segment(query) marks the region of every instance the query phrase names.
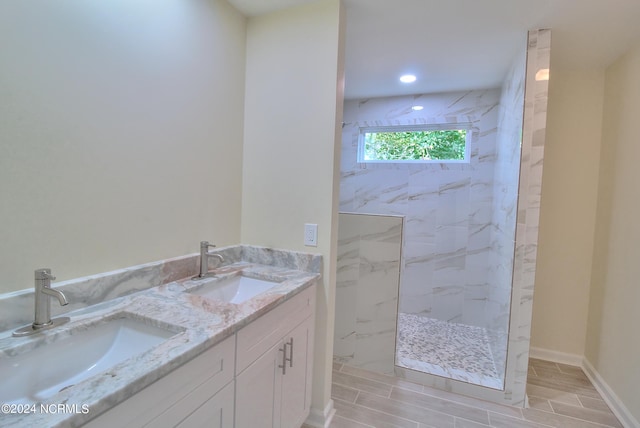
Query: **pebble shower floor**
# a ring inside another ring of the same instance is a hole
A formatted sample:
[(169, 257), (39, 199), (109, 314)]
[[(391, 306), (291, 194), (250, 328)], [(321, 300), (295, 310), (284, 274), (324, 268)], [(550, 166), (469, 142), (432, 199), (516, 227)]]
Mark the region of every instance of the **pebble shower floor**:
[(503, 380), (497, 373), (490, 347), (486, 329), (478, 327), (438, 320), (414, 314), (398, 313), (398, 331), (396, 353), (396, 365), (406, 368), (497, 389), (503, 389)]

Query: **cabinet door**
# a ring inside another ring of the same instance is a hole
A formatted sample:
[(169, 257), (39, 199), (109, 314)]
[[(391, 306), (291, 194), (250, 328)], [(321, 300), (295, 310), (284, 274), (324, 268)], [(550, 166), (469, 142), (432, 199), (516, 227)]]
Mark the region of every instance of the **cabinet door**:
[(137, 428), (145, 426), (156, 428), (174, 427), (187, 416), (193, 412), (209, 398), (213, 396), (232, 380), (234, 375), (235, 336), (232, 336), (188, 362), (131, 397), (84, 425), (85, 428), (105, 428), (120, 427)]
[(279, 417), (273, 409), (280, 409), (281, 369), (277, 367), (281, 362), (281, 344), (279, 343), (265, 353), (236, 377), (236, 399), (235, 422), (237, 428), (256, 428), (279, 427)]
[(313, 341), (313, 325), (314, 321), (313, 316), (308, 318), (286, 336), (284, 340), (287, 344), (287, 357), (292, 360), (287, 363), (286, 372), (282, 377), (281, 393), (282, 397), (280, 409), (282, 428), (299, 428), (308, 416), (310, 408), (312, 365), (312, 357), (311, 348)]
[(234, 383), (231, 382), (220, 391), (201, 406), (178, 425), (179, 428), (233, 428), (234, 424)]

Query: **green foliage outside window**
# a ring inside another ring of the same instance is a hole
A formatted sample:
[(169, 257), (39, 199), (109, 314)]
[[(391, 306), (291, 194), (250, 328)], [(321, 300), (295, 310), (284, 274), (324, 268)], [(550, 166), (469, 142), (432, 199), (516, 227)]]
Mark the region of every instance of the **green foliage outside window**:
[(364, 160), (464, 160), (465, 152), (466, 130), (434, 130), (432, 131), (375, 132), (364, 134)]

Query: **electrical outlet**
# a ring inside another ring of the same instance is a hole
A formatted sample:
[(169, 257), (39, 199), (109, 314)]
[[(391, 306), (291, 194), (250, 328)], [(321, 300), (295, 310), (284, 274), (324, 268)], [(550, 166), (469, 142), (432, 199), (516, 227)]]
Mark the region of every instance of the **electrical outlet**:
[(305, 224), (304, 229), (304, 246), (310, 246), (317, 247), (317, 232), (318, 224)]

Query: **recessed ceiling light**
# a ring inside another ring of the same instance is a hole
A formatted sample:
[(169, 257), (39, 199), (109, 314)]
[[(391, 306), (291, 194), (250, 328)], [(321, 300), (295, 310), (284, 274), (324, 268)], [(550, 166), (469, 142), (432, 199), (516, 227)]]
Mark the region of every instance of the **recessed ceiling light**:
[(421, 105), (415, 105), (411, 107), (413, 109), (411, 110), (418, 111), (423, 110), (424, 107)]
[(416, 81), (416, 76), (414, 75), (406, 74), (408, 75), (403, 75), (400, 77), (400, 81), (404, 83), (412, 83)]

